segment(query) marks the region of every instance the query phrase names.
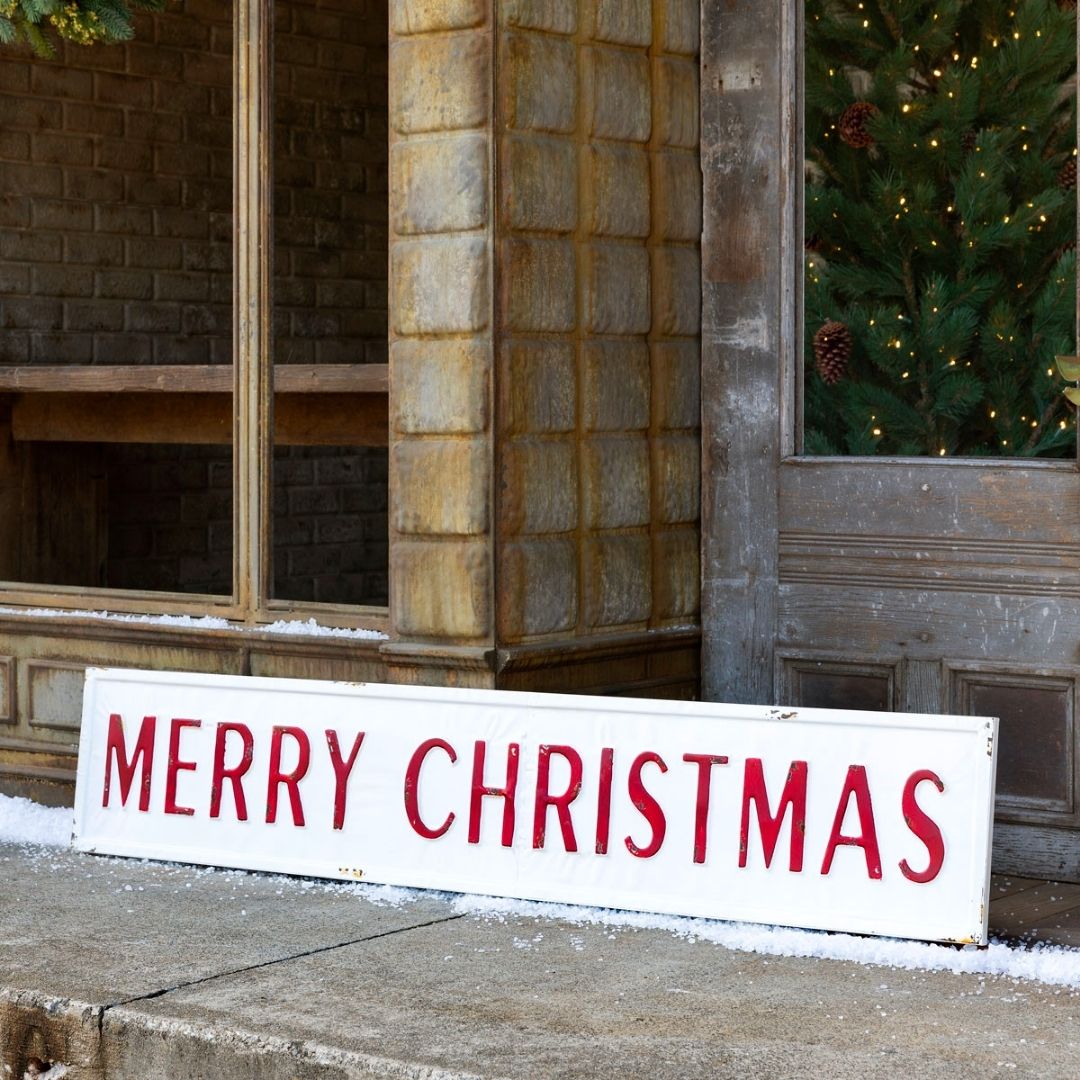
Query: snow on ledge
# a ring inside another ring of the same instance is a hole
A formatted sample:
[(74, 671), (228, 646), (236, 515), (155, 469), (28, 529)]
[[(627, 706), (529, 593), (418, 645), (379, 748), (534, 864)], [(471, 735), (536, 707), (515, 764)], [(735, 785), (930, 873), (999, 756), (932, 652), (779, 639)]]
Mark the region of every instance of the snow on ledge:
[[(380, 885), (286, 878), (279, 875), (262, 875), (305, 890), (319, 889), (394, 908), (424, 897), (436, 897), (449, 903), (456, 913), (505, 922), (517, 918), (541, 919), (616, 930), (659, 930), (693, 943), (706, 942), (730, 950), (770, 956), (825, 959), (907, 970), (935, 971), (978, 976), (997, 976), (1080, 989), (1080, 949), (1038, 944), (1027, 948), (995, 940), (984, 950), (893, 939), (868, 937), (770, 926), (469, 895), (461, 895)], [(73, 810), (46, 808), (24, 799), (0, 795), (0, 842), (51, 847), (68, 847), (72, 830)], [(190, 867), (194, 875), (238, 872)], [(530, 941), (515, 939), (515, 947), (530, 948)]]
[(73, 811), (68, 808), (49, 808), (20, 797), (11, 797), (0, 795), (0, 842), (6, 842), (53, 847), (66, 846), (70, 843), (73, 829)]
[(263, 633), (309, 636), (325, 636), (360, 639), (371, 639), (386, 640), (388, 635), (380, 631), (365, 629), (329, 627), (318, 623), (313, 617), (305, 621), (297, 620), (281, 620), (257, 628)]
[(212, 616), (126, 614), (106, 611), (58, 609), (54, 608), (22, 608), (0, 607), (0, 616), (11, 615), (53, 618), (69, 617), (130, 624), (148, 625), (188, 629), (223, 630), (230, 629), (241, 632), (256, 633), (260, 632), (298, 636), (328, 636), (357, 639), (386, 640), (388, 635), (378, 630), (330, 627), (320, 624), (313, 617), (306, 620), (280, 620), (271, 624), (250, 626), (231, 622), (224, 618)]
[(744, 923), (475, 896), (453, 896), (452, 905), (457, 913), (501, 920), (526, 917), (552, 919), (577, 925), (636, 930), (662, 930), (691, 942), (708, 942), (730, 950), (769, 956), (822, 959), (907, 970), (935, 971), (982, 976), (1000, 976), (1080, 989), (1080, 949), (1037, 943), (1031, 946), (1016, 946), (993, 939), (986, 949), (820, 931)]

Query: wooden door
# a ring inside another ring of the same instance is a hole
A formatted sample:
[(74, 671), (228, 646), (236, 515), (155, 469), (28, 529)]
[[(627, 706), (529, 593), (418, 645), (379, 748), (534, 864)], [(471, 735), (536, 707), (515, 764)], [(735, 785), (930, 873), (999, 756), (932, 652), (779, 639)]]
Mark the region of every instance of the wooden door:
[(802, 363), (799, 282), (802, 248), (799, 220), (803, 170), (800, 124), (801, 13), (793, 0), (704, 0), (702, 14), (702, 155), (704, 178), (703, 302), (703, 692), (709, 700), (992, 715), (1002, 718), (994, 857), (996, 870), (1080, 880), (1080, 805), (1076, 719), (1080, 648), (1080, 485), (1075, 460), (816, 458), (798, 454), (798, 370)]

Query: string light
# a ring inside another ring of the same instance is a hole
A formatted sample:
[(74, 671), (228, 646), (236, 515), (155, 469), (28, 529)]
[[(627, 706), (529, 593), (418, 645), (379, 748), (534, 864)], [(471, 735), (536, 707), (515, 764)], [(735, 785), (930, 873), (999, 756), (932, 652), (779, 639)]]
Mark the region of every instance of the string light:
[[(922, 146), (917, 142), (912, 142), (912, 148), (916, 150), (929, 148), (936, 149), (942, 145), (938, 137), (928, 137)], [(898, 205), (901, 212), (895, 213), (894, 220), (900, 221), (903, 214), (911, 213), (906, 195), (898, 195)], [(901, 113), (908, 116), (918, 107), (918, 103), (904, 102), (899, 104)], [(1030, 420), (1025, 416), (1021, 416), (1020, 421), (1034, 429), (1038, 429), (1040, 422), (1036, 419)], [(973, 70), (978, 70), (980, 56), (971, 56), (966, 65)], [(961, 66), (965, 64), (959, 51), (954, 51), (950, 54), (953, 62)], [(898, 337), (885, 343), (899, 350), (903, 349), (903, 343)], [(946, 76), (941, 67), (934, 67), (931, 72), (934, 78), (940, 79)], [(883, 434), (883, 429), (879, 426), (873, 426), (871, 430), (873, 437), (880, 438)], [(844, 78), (844, 73), (834, 68), (828, 68), (828, 74), (831, 79), (839, 75)], [(1069, 425), (1069, 420), (1063, 419), (1058, 422), (1059, 429), (1065, 431)], [(1037, 215), (1039, 223), (1044, 224), (1048, 223), (1048, 217), (1044, 212)], [(990, 42), (994, 49), (998, 49), (1002, 41), (997, 37), (993, 37)], [(1011, 225), (1012, 214), (1005, 214), (1001, 220), (1004, 225)], [(955, 367), (959, 363), (956, 357), (949, 357), (947, 367)], [(948, 453), (947, 447), (939, 445), (938, 456), (945, 457)], [(953, 203), (946, 206), (946, 213), (952, 215), (957, 212)], [(1021, 40), (1022, 35), (1019, 30), (1014, 30), (1011, 37), (1015, 41)], [(862, 21), (862, 29), (870, 30), (870, 20), (866, 17)], [(1030, 152), (1031, 144), (1025, 141), (1020, 148), (1025, 153)], [(979, 170), (978, 175), (979, 179), (984, 181), (988, 178), (986, 170)], [(975, 239), (968, 239), (966, 245), (968, 249), (972, 249), (977, 245)], [(997, 409), (989, 409), (990, 420), (997, 420)], [(901, 380), (908, 380), (911, 376), (911, 372), (906, 370), (901, 373)], [(1000, 439), (1000, 446), (1007, 448), (1010, 444), (1009, 439)], [(939, 249), (939, 242), (932, 238), (929, 242), (931, 247)], [(868, 318), (868, 327), (875, 327), (877, 322), (875, 318)], [(1044, 231), (1030, 224), (1026, 231)], [(988, 227), (990, 222), (981, 220), (978, 225), (983, 228)], [(856, 5), (859, 11), (865, 11), (865, 4), (860, 2)], [(960, 219), (959, 226), (961, 230), (966, 230), (966, 222)], [(995, 333), (996, 340), (1005, 341), (1004, 336), (1000, 333)], [(972, 360), (961, 361), (965, 367), (972, 367)], [(1055, 369), (1047, 368), (1048, 377), (1053, 378)], [(809, 269), (815, 269), (816, 263), (812, 260), (807, 263)], [(933, 306), (931, 310), (934, 315), (939, 314), (939, 306)], [(1021, 290), (1025, 287), (1022, 281), (1016, 283), (1016, 289)], [(904, 313), (898, 313), (896, 317), (900, 321), (905, 321)], [(983, 146), (967, 147), (981, 153)], [(955, 96), (952, 90), (947, 90), (947, 95), (951, 100)], [(1034, 30), (1037, 39), (1043, 36), (1041, 30)], [(912, 48), (917, 54), (920, 50), (920, 46), (916, 43)], [(933, 21), (939, 21), (939, 14), (935, 12), (932, 16)], [(877, 420), (876, 415), (871, 414), (870, 419), (872, 424)], [(834, 210), (831, 215), (835, 221), (839, 216)], [(974, 142), (974, 137), (969, 135), (964, 140)], [(1015, 18), (1015, 11), (1009, 11), (1009, 18)], [(1072, 154), (1075, 158), (1080, 151), (1074, 148)], [(1016, 338), (1009, 334), (1008, 341), (1013, 342)], [(1009, 357), (1007, 362), (1014, 363), (1015, 357)], [(953, 34), (954, 39), (959, 40), (959, 32)], [(838, 128), (834, 123), (829, 130), (834, 131)], [(944, 346), (937, 350), (940, 354), (945, 352)], [(1029, 202), (1026, 207), (1034, 209), (1033, 203)], [(956, 222), (955, 217), (950, 219), (955, 228)], [(909, 355), (913, 358), (917, 355), (912, 350)], [(1026, 127), (1021, 126), (1020, 131), (1027, 132)], [(915, 245), (913, 250), (917, 252), (920, 246)], [(963, 244), (962, 232), (959, 241)], [(829, 138), (827, 131), (823, 137)], [(821, 279), (814, 277), (815, 283)], [(834, 248), (838, 253), (841, 248)], [(1059, 285), (1062, 279), (1058, 279)]]

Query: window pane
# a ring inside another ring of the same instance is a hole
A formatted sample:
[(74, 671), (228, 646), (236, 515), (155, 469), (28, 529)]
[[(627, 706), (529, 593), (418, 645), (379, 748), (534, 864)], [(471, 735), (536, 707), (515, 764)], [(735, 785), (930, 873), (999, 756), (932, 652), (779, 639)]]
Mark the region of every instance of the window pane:
[(0, 404), (0, 580), (38, 584), (230, 594), (232, 534), (231, 442), (232, 164), (231, 18), (229, 5), (175, 2), (161, 13), (138, 15), (131, 42), (82, 46), (60, 42), (53, 58), (36, 57), (27, 47), (0, 47), (0, 81), (6, 93), (0, 144)]
[(282, 600), (385, 606), (387, 602), (387, 420), (386, 416), (388, 199), (387, 98), (388, 13), (385, 0), (279, 0), (275, 5), (275, 260), (274, 283), (275, 430), (273, 544), (273, 597)]
[(1075, 454), (1075, 424), (1053, 357), (1076, 352), (1076, 7), (1053, 0), (878, 0), (807, 0), (805, 64), (805, 307), (804, 450), (809, 454), (1063, 457)]

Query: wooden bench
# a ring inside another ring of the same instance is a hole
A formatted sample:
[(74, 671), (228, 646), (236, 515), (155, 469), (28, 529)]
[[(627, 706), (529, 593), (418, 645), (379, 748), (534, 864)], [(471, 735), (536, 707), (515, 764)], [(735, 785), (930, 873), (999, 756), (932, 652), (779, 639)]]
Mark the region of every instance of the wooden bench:
[[(9, 403), (12, 438), (16, 441), (119, 443), (230, 444), (233, 436), (233, 369), (226, 365), (149, 366), (145, 365), (110, 366), (71, 365), (0, 367), (0, 400)], [(274, 437), (276, 445), (385, 446), (388, 442), (388, 365), (278, 365), (274, 369)]]

